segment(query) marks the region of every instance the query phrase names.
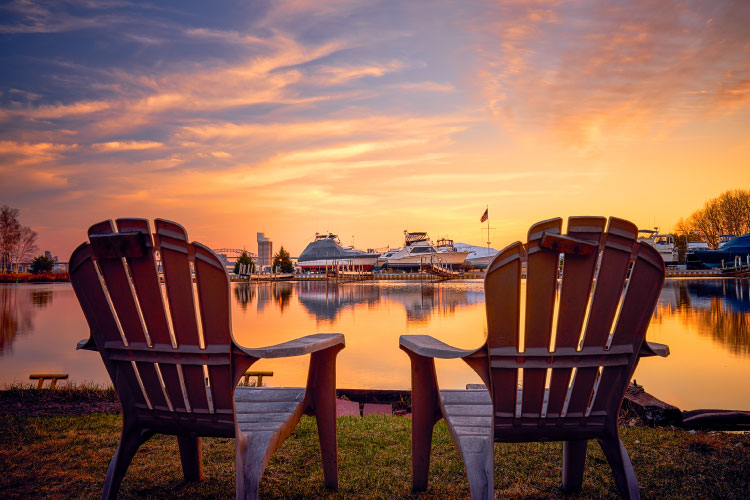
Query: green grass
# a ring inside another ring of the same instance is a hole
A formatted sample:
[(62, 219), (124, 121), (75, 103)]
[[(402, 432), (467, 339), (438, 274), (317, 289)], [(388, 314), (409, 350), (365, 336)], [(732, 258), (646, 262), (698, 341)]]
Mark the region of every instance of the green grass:
[[(275, 454), (261, 481), (261, 498), (468, 498), (468, 489), (461, 460), (442, 421), (435, 428), (428, 492), (418, 495), (411, 493), (410, 436), (411, 420), (401, 417), (370, 416), (362, 418), (345, 417), (338, 420), (339, 492), (324, 490), (315, 421), (307, 416)], [(120, 415), (92, 414), (88, 415), (34, 417), (0, 416), (0, 491), (3, 498), (95, 498), (99, 496), (108, 463), (118, 443), (121, 420)], [(631, 456), (644, 498), (750, 498), (750, 434), (702, 433), (692, 434), (684, 431), (635, 427), (622, 430), (623, 441)], [(204, 438), (204, 466), (206, 480), (199, 483), (183, 483), (176, 438), (157, 435), (139, 449), (123, 482), (119, 498), (234, 498), (234, 443), (232, 439)], [(556, 443), (495, 444), (495, 488), (497, 498), (561, 498), (561, 443)], [(582, 492), (571, 498), (604, 498), (617, 497), (610, 470), (598, 445), (590, 441)]]

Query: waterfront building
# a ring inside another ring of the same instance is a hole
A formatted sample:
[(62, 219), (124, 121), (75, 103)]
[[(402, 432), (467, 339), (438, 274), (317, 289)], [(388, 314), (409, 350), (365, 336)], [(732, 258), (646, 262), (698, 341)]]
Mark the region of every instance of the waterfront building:
[(258, 232), (257, 234), (258, 254), (258, 265), (261, 269), (267, 266), (271, 266), (273, 257), (272, 241), (265, 236), (263, 232)]

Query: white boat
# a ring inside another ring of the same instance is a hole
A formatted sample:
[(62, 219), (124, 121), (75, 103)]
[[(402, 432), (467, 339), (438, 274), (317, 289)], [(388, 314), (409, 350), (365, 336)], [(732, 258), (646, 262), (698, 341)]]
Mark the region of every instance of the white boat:
[(454, 244), (456, 250), (468, 252), (466, 262), (476, 268), (483, 269), (487, 267), (498, 253), (498, 250), (488, 247), (477, 246), (458, 242)]
[(638, 230), (638, 240), (647, 243), (656, 249), (662, 257), (665, 263), (665, 264), (678, 263), (678, 252), (673, 239), (672, 235), (658, 233), (658, 227), (653, 230)]
[(427, 234), (423, 232), (412, 232), (404, 231), (405, 237), (405, 244), (402, 248), (389, 251), (381, 255), (378, 264), (385, 268), (405, 270), (418, 270), (426, 266), (435, 266), (450, 269), (456, 269), (464, 264), (469, 252), (456, 250), (451, 240), (444, 239), (439, 241), (439, 248), (432, 244)]
[(378, 259), (379, 253), (361, 251), (348, 247), (342, 247), (336, 234), (329, 233), (316, 233), (314, 241), (308, 244), (299, 257), (297, 267), (303, 272), (324, 272), (330, 270), (337, 270), (357, 272), (364, 271), (371, 271)]

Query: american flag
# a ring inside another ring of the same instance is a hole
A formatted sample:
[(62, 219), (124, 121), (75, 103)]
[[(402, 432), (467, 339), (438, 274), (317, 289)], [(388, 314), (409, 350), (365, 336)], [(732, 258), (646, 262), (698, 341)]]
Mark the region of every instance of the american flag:
[(481, 217), (480, 222), (485, 222), (488, 218), (488, 208), (487, 208)]

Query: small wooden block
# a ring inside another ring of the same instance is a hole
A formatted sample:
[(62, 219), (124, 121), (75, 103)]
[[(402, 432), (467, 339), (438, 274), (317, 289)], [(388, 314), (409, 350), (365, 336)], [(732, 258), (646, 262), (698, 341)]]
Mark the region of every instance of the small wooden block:
[(384, 404), (365, 403), (363, 409), (363, 416), (372, 415), (392, 415), (392, 405)]
[(349, 416), (353, 416), (360, 417), (359, 403), (352, 401), (337, 399), (336, 402), (336, 417)]

